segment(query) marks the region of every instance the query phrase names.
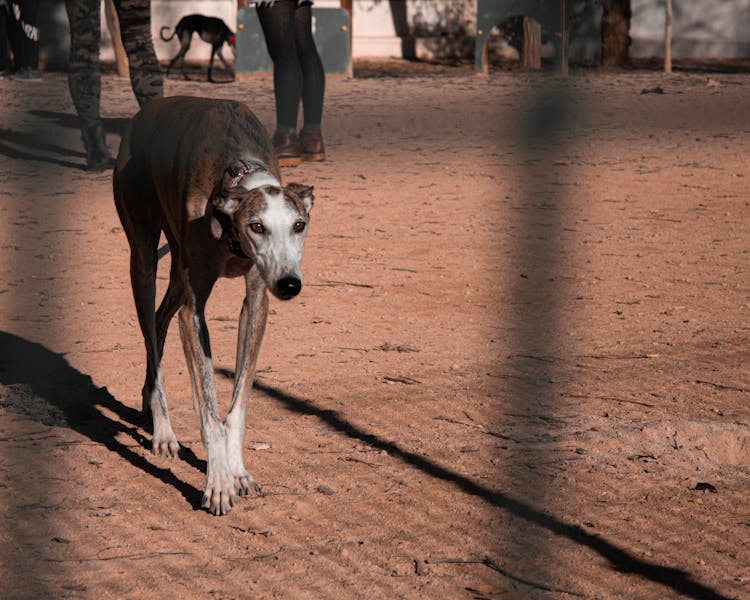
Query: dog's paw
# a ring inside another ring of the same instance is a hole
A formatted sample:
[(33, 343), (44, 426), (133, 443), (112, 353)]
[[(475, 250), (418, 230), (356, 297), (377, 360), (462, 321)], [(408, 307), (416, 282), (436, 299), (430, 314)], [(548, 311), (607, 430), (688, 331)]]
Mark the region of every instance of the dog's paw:
[(212, 515), (225, 515), (229, 513), (237, 501), (234, 484), (231, 478), (209, 477), (208, 481), (202, 502), (202, 507), (207, 509)]
[(179, 449), (179, 444), (174, 434), (161, 436), (154, 435), (152, 442), (152, 451), (154, 455), (160, 456), (164, 456), (168, 458), (172, 458), (177, 457)]
[(260, 486), (248, 472), (243, 469), (243, 473), (238, 475), (236, 474), (234, 478), (234, 485), (237, 495), (242, 496), (249, 496), (260, 491)]

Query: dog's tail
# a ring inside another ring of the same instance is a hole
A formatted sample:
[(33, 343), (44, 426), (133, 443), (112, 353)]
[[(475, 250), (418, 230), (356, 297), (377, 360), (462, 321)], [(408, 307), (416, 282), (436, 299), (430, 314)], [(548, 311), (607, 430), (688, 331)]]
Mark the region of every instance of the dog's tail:
[(165, 37), (165, 33), (164, 35), (165, 30), (167, 30), (172, 29), (168, 26), (162, 26), (160, 30), (160, 36), (163, 41), (171, 41), (175, 36), (177, 32), (175, 28), (175, 31), (169, 37)]

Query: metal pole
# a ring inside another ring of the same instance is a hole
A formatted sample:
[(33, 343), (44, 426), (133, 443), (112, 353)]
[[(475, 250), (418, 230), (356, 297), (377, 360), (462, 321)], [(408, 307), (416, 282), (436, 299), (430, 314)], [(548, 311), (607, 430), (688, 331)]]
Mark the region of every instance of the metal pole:
[(568, 76), (568, 56), (569, 34), (569, 0), (561, 0), (561, 74), (564, 78)]

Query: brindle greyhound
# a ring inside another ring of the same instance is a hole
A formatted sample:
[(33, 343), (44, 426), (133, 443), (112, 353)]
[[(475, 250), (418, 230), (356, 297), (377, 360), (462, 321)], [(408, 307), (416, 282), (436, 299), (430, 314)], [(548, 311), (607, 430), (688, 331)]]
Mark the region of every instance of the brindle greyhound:
[[(266, 130), (246, 106), (234, 101), (184, 97), (170, 97), (151, 101), (135, 116), (127, 134), (123, 137), (114, 173), (114, 201), (131, 248), (130, 271), (135, 304), (146, 347), (147, 367), (143, 392), (143, 411), (153, 418), (153, 453), (173, 457), (180, 449), (169, 420), (161, 362), (168, 325), (178, 309), (181, 338), (191, 378), (193, 398), (207, 455), (207, 481), (202, 506), (214, 514), (228, 514), (238, 495), (247, 495), (259, 488), (244, 466), (243, 456), (246, 410), (268, 309), (267, 290), (284, 301), (298, 295), (303, 284), (300, 263), (313, 198), (312, 187), (291, 183), (282, 188), (279, 167)], [(224, 422), (219, 417), (208, 332), (204, 315), (205, 304), (218, 277), (245, 276), (246, 294), (240, 315), (234, 387), (230, 410)], [(171, 252), (170, 283), (157, 312), (155, 308), (158, 241), (163, 230)]]

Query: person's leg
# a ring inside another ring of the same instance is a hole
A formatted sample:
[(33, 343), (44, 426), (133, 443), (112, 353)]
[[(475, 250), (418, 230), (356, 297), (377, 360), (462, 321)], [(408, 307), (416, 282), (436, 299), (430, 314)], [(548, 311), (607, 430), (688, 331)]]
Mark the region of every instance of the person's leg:
[(295, 9), (294, 32), (297, 52), (303, 75), (303, 88), (302, 97), (304, 124), (303, 130), (320, 130), (322, 120), (325, 83), (325, 73), (312, 33), (312, 8), (309, 3), (305, 3)]
[(257, 11), (264, 34), (268, 51), (273, 61), (274, 69), (274, 87), (277, 124), (273, 139), (273, 143), (280, 166), (296, 166), (302, 162), (302, 155), (297, 134), (297, 121), (299, 105), (303, 89), (302, 73), (297, 54), (294, 36), (294, 22), (295, 0), (277, 0), (272, 5), (258, 4)]
[(21, 22), (21, 10), (17, 0), (10, 0), (8, 5), (9, 9), (8, 22), (8, 32), (9, 40), (12, 56), (12, 70), (15, 71), (22, 66), (23, 48), (23, 34)]
[(303, 88), (303, 77), (295, 43), (294, 26), (295, 0), (277, 0), (272, 6), (258, 4), (257, 11), (264, 34), (268, 51), (273, 61), (274, 69), (274, 86), (277, 121), (276, 134), (296, 133), (298, 111)]
[(38, 71), (39, 41), (39, 31), (36, 25), (39, 5), (39, 0), (14, 0), (9, 3), (11, 24), (9, 32), (13, 55), (14, 72), (8, 78), (20, 80), (36, 80), (40, 79)]
[(37, 21), (39, 6), (39, 0), (19, 0), (20, 12), (20, 24), (22, 36), (20, 46), (20, 57), (19, 66), (27, 72), (32, 71), (38, 79), (39, 40), (39, 30), (37, 26)]
[(149, 100), (163, 96), (163, 78), (162, 71), (154, 50), (151, 29), (151, 0), (115, 0), (115, 5), (118, 15), (123, 45), (129, 61), (131, 85), (138, 102), (141, 107)]
[(0, 73), (11, 71), (11, 62), (9, 40), (8, 33), (11, 25), (9, 13), (9, 4), (3, 1), (0, 1)]
[(303, 91), (302, 98), (304, 123), (300, 137), (300, 143), (303, 161), (325, 161), (325, 152), (322, 135), (321, 128), (325, 82), (325, 72), (313, 38), (312, 29), (312, 9), (310, 3), (304, 3), (295, 9), (295, 40), (299, 59), (303, 74)]
[(65, 0), (70, 26), (70, 53), (68, 77), (69, 90), (76, 110), (82, 122), (82, 135), (87, 157), (87, 168), (91, 170), (102, 170), (112, 166), (114, 162), (106, 146), (100, 115), (100, 107), (101, 85), (99, 55), (100, 25), (100, 0)]

